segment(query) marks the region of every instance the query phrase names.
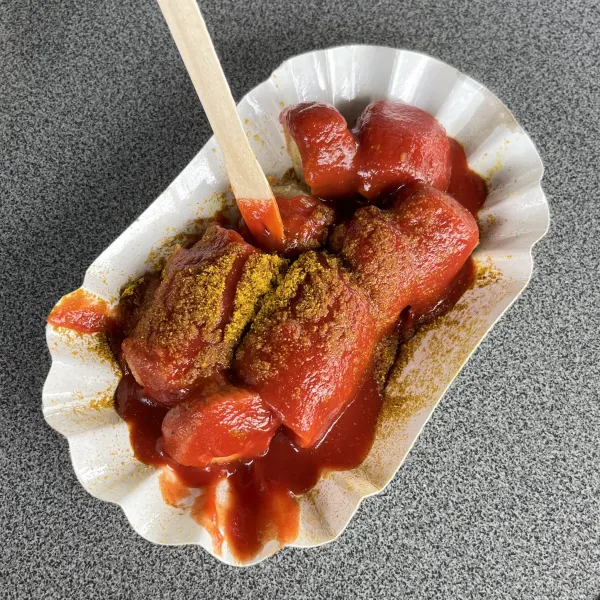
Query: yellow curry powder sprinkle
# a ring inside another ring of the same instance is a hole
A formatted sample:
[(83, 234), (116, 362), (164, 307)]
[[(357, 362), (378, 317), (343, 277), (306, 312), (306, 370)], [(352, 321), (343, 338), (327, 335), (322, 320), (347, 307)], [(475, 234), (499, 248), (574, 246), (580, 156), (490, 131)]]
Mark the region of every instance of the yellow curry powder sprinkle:
[(145, 280), (145, 276), (144, 276), (132, 281), (126, 285), (122, 292), (121, 291), (120, 299), (121, 303), (124, 299), (135, 296), (139, 288), (139, 286), (143, 284)]
[[(248, 376), (255, 382), (266, 381), (271, 375), (273, 370), (285, 366), (296, 359), (293, 353), (302, 347), (317, 353), (336, 357), (347, 352), (359, 342), (355, 328), (350, 325), (352, 317), (350, 313), (355, 294), (360, 293), (353, 283), (351, 276), (345, 271), (340, 260), (326, 253), (309, 251), (299, 257), (279, 281), (277, 287), (265, 296), (263, 304), (252, 325), (248, 335), (244, 337), (236, 355), (237, 360), (243, 362), (252, 356), (252, 369)], [(278, 333), (293, 336), (293, 343), (273, 346), (273, 336), (277, 337)]]
[(272, 292), (266, 296), (262, 307), (256, 317), (251, 330), (255, 335), (260, 333), (271, 325), (273, 319), (284, 320), (292, 310), (292, 301), (298, 296), (300, 288), (305, 281), (310, 277), (313, 285), (304, 287), (302, 296), (293, 307), (296, 318), (306, 320), (317, 317), (319, 311), (327, 310), (328, 298), (334, 295), (335, 290), (330, 287), (335, 285), (337, 277), (332, 269), (327, 269), (326, 265), (338, 266), (339, 260), (323, 253), (309, 251), (302, 255), (291, 267)]
[(377, 386), (380, 391), (384, 390), (389, 374), (395, 362), (399, 345), (399, 335), (395, 333), (381, 340), (377, 347), (374, 359), (374, 370), (373, 374)]
[(156, 305), (155, 309), (158, 318), (154, 321), (155, 328), (153, 333), (154, 341), (159, 345), (169, 350), (174, 351), (187, 344), (189, 339), (195, 336), (199, 325), (203, 325), (203, 337), (209, 342), (218, 342), (221, 334), (216, 334), (222, 318), (223, 300), (228, 277), (240, 255), (242, 245), (230, 244), (223, 255), (210, 264), (205, 264), (169, 274), (169, 265), (165, 268), (167, 272), (162, 284), (168, 284), (168, 301)]
[(240, 279), (238, 283), (234, 300), (233, 314), (224, 331), (223, 341), (232, 348), (238, 344), (247, 325), (254, 317), (259, 307), (260, 299), (273, 288), (278, 279), (283, 275), (288, 264), (286, 260), (275, 255), (263, 254), (255, 254), (250, 256), (245, 265)]
[[(153, 348), (159, 348), (171, 355), (185, 354), (191, 343), (199, 343), (202, 350), (198, 352), (193, 365), (185, 376), (190, 383), (199, 377), (207, 377), (213, 374), (215, 368), (228, 366), (245, 329), (258, 310), (261, 298), (272, 288), (287, 266), (287, 261), (277, 256), (256, 252), (248, 255), (248, 245), (242, 241), (229, 243), (221, 249), (221, 255), (208, 260), (199, 260), (198, 264), (190, 264), (186, 253), (201, 252), (201, 246), (211, 244), (214, 230), (208, 229), (200, 243), (200, 250), (195, 247), (189, 250), (177, 248), (168, 260), (163, 271), (162, 282), (134, 330), (133, 337)], [(122, 297), (123, 302), (130, 302), (139, 295), (136, 291), (144, 278), (125, 288)], [(223, 303), (226, 297), (231, 298), (232, 307)]]

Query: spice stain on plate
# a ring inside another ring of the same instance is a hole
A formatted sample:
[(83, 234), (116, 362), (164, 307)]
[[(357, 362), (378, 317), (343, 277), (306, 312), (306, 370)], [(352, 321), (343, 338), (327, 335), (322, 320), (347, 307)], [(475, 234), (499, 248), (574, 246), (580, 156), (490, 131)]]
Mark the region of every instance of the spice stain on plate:
[[(387, 384), (385, 398), (375, 438), (380, 440), (390, 436), (397, 439), (400, 432), (404, 432), (404, 438), (407, 443), (414, 438), (414, 432), (406, 425), (421, 413), (432, 410), (445, 388), (454, 379), (480, 339), (488, 329), (489, 323), (485, 312), (481, 310), (483, 304), (499, 304), (507, 294), (508, 279), (504, 278), (501, 270), (488, 258), (484, 263), (476, 262), (476, 276), (471, 287), (450, 312), (420, 329), (412, 339), (402, 345)], [(484, 290), (493, 286), (493, 291)]]
[(121, 371), (108, 342), (107, 338), (105, 333), (83, 334), (73, 330), (63, 327), (56, 327), (57, 337), (49, 343), (51, 352), (67, 352), (69, 356), (78, 361), (87, 361), (91, 355), (96, 362), (105, 363), (109, 364), (114, 374), (121, 377)]
[(164, 237), (160, 239), (156, 245), (151, 249), (145, 262), (147, 269), (151, 272), (160, 272), (168, 259), (177, 247), (181, 247), (185, 248), (189, 247), (198, 241), (206, 230), (208, 226), (216, 222), (226, 227), (231, 227), (237, 218), (237, 211), (232, 209), (228, 204), (228, 194), (224, 192), (220, 192), (213, 195), (221, 208), (211, 218), (199, 217), (187, 223), (183, 231), (177, 232), (172, 228), (168, 228)]

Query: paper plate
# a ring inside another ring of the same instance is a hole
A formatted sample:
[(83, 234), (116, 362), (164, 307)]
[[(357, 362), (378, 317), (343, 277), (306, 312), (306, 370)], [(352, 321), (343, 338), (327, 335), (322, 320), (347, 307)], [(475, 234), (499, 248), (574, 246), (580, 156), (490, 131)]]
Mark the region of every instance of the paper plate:
[[(246, 95), (238, 105), (251, 144), (267, 175), (280, 176), (292, 166), (278, 119), (281, 108), (302, 101), (325, 101), (336, 105), (351, 121), (371, 100), (390, 99), (414, 105), (434, 115), (452, 136), (464, 145), (470, 166), (488, 180), (490, 193), (480, 214), (481, 242), (474, 255), (479, 267), (478, 280), (451, 313), (407, 344), (395, 368), (372, 450), (360, 468), (326, 475), (312, 492), (300, 498), (301, 511), (299, 535), (293, 545), (307, 548), (331, 541), (343, 531), (363, 498), (381, 491), (393, 477), (449, 384), (499, 317), (521, 293), (532, 273), (531, 247), (546, 233), (549, 222), (548, 206), (540, 184), (544, 167), (533, 143), (508, 110), (488, 89), (450, 66), (428, 56), (414, 52), (374, 46), (346, 46), (299, 55), (283, 63), (270, 78)], [(43, 390), (43, 411), (48, 424), (68, 438), (74, 470), (85, 489), (97, 498), (120, 504), (134, 529), (145, 538), (158, 544), (198, 544), (213, 553), (211, 536), (193, 520), (186, 509), (170, 507), (162, 500), (157, 471), (136, 461), (130, 447), (127, 426), (112, 409), (112, 396), (120, 375), (99, 335), (76, 335), (68, 330), (47, 326), (47, 340), (53, 362)], [(231, 200), (221, 154), (212, 138), (175, 180), (124, 233), (103, 252), (87, 270), (82, 288), (114, 303), (124, 285), (149, 269), (168, 249), (178, 233), (193, 230), (200, 219), (209, 217)], [(280, 548), (272, 541), (250, 564), (257, 563)], [(236, 564), (225, 545), (220, 561)]]

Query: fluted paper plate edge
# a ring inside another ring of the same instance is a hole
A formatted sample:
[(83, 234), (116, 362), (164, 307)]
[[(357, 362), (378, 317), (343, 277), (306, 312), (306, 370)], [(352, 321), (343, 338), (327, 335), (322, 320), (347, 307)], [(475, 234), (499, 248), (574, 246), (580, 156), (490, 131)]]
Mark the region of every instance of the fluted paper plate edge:
[[(364, 499), (382, 491), (396, 473), (444, 393), (489, 330), (527, 285), (533, 268), (531, 250), (549, 229), (549, 210), (541, 184), (543, 165), (535, 146), (504, 104), (483, 86), (445, 63), (420, 53), (383, 47), (354, 45), (306, 53), (285, 61), (269, 78), (246, 95), (238, 105), (251, 144), (267, 175), (282, 175), (291, 165), (277, 117), (282, 107), (301, 101), (320, 100), (333, 103), (352, 120), (369, 101), (388, 98), (413, 104), (431, 113), (465, 146), (470, 166), (487, 178), (491, 192), (480, 214), (482, 240), (474, 255), (482, 270), (482, 282), (469, 291), (448, 317), (407, 345), (408, 366), (395, 369), (372, 451), (360, 468), (328, 474), (312, 492), (301, 498), (300, 535), (292, 546), (311, 547), (330, 542), (341, 534)], [(42, 393), (45, 420), (68, 439), (73, 468), (83, 487), (95, 497), (121, 505), (134, 530), (151, 542), (170, 545), (199, 544), (224, 563), (237, 564), (226, 547), (222, 557), (214, 553), (210, 536), (192, 520), (185, 508), (168, 507), (161, 499), (157, 471), (134, 460), (126, 427), (109, 404), (119, 378), (118, 369), (106, 354), (98, 336), (81, 336), (47, 325), (47, 342), (53, 362)], [(212, 137), (187, 167), (145, 212), (93, 262), (81, 287), (114, 303), (122, 286), (145, 271), (165, 252), (176, 233), (196, 228), (198, 220), (210, 216), (231, 200), (220, 151)], [(280, 547), (271, 542), (249, 565), (261, 561)]]

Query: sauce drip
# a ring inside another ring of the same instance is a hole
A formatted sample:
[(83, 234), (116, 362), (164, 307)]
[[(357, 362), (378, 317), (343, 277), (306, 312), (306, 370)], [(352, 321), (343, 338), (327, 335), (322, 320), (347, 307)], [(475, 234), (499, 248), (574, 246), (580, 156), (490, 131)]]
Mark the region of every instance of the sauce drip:
[(471, 212), (475, 216), (485, 200), (488, 193), (487, 186), (484, 180), (476, 173), (469, 168), (466, 156), (464, 149), (460, 143), (452, 138), (448, 138), (450, 143), (451, 163), (451, 177), (447, 192), (451, 196)]
[(67, 328), (83, 334), (88, 334), (107, 331), (114, 323), (113, 316), (108, 303), (104, 300), (82, 289), (78, 289), (62, 298), (52, 310), (47, 318), (47, 322), (54, 326)]

